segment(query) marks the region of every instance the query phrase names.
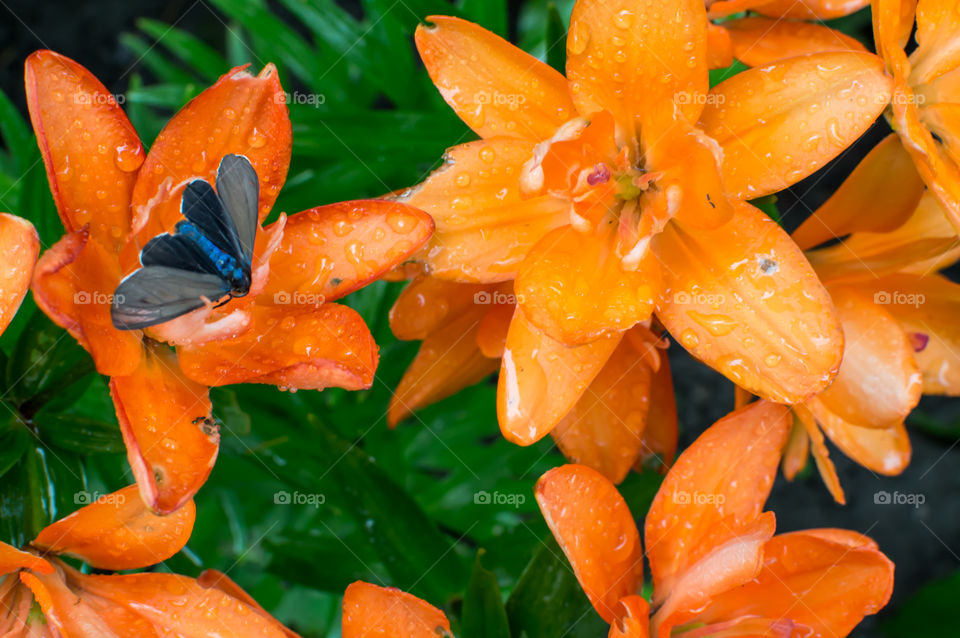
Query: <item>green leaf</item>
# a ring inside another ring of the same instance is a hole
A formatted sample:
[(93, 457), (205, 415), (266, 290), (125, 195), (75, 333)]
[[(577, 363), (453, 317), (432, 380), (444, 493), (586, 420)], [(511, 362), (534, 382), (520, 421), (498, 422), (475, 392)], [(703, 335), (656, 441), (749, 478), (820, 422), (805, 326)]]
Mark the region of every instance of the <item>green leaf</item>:
[(914, 638), (918, 636), (945, 636), (954, 635), (957, 624), (956, 602), (960, 593), (960, 570), (947, 577), (929, 584), (922, 588), (902, 605), (892, 618), (882, 624), (883, 633), (891, 638)]
[(527, 567), (506, 604), (512, 637), (519, 638), (593, 637), (606, 635), (610, 629), (590, 605), (560, 547), (552, 537), (548, 538)]
[(31, 148), (36, 148), (30, 128), (14, 105), (4, 93), (0, 90), (0, 133), (3, 139), (5, 148), (8, 149), (15, 161), (17, 176), (29, 166), (28, 162), (31, 155)]
[(41, 411), (34, 417), (34, 423), (42, 440), (61, 449), (78, 454), (111, 453), (123, 453), (125, 449), (121, 433), (116, 424), (79, 416), (66, 414), (51, 414)]
[(465, 18), (477, 23), (489, 30), (505, 38), (507, 37), (507, 0), (461, 0), (460, 7)]
[(188, 84), (197, 80), (191, 74), (178, 67), (167, 59), (161, 50), (157, 49), (139, 36), (131, 33), (123, 33), (118, 37), (121, 43), (132, 51), (139, 64), (143, 64), (160, 82), (178, 84)]
[(201, 77), (209, 81), (213, 82), (228, 70), (227, 60), (215, 50), (190, 33), (161, 22), (145, 18), (141, 18), (136, 24), (143, 31), (152, 37), (157, 44), (164, 47)]
[(735, 59), (734, 61), (730, 66), (719, 69), (711, 69), (709, 72), (709, 84), (711, 88), (732, 77), (750, 68), (750, 67)]
[(464, 597), (461, 626), (463, 638), (511, 638), (510, 629), (499, 587), (495, 575), (483, 568), (481, 561), (484, 552), (482, 549), (477, 552), (471, 577)]
[(777, 203), (778, 199), (776, 195), (771, 195), (749, 201), (751, 202), (749, 203), (758, 208), (777, 223), (782, 225), (782, 220)]
[(566, 73), (566, 27), (555, 3), (550, 2), (547, 9), (548, 14), (546, 28), (546, 60), (549, 65), (562, 74)]
[(24, 425), (12, 406), (4, 402), (0, 402), (0, 477), (4, 476), (21, 458), (26, 451), (32, 436)]

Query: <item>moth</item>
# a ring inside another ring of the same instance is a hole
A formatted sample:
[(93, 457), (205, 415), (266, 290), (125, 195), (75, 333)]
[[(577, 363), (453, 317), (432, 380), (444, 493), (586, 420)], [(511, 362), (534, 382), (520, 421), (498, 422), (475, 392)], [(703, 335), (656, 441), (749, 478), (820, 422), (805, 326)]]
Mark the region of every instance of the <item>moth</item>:
[(195, 179), (186, 185), (181, 200), (181, 213), (185, 219), (177, 223), (174, 233), (163, 233), (151, 239), (140, 252), (141, 267), (122, 279), (115, 292), (111, 310), (112, 324), (119, 330), (141, 329), (167, 322), (212, 302), (221, 305), (233, 298), (245, 296), (250, 290), (253, 250), (258, 223), (259, 185), (257, 173), (248, 159), (240, 155), (225, 155), (218, 167), (215, 190), (207, 180)]

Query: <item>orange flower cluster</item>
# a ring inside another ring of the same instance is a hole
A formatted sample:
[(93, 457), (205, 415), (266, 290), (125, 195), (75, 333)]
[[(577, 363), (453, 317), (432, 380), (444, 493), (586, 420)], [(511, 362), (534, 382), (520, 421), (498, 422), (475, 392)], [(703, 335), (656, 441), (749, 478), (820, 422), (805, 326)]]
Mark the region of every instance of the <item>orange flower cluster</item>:
[[(88, 575), (54, 556), (65, 553), (106, 571), (145, 568), (180, 551), (193, 529), (193, 497), (211, 472), (220, 445), (207, 388), (235, 383), (267, 383), (290, 389), (369, 388), (378, 362), (378, 347), (358, 313), (332, 302), (378, 278), (414, 276), (389, 314), (397, 338), (423, 341), (388, 408), (390, 425), (498, 371), (497, 416), (505, 438), (528, 446), (550, 435), (573, 464), (550, 470), (536, 485), (536, 500), (593, 606), (617, 637), (788, 635), (842, 636), (888, 602), (894, 567), (869, 537), (841, 529), (820, 529), (776, 535), (774, 514), (762, 511), (779, 465), (791, 480), (812, 456), (834, 499), (846, 499), (825, 445), (824, 435), (855, 461), (879, 474), (900, 474), (910, 461), (910, 444), (904, 422), (923, 394), (960, 395), (960, 287), (937, 272), (960, 258), (960, 11), (955, 0), (872, 0), (876, 54), (821, 22), (866, 8), (867, 0), (577, 0), (570, 18), (565, 75), (479, 26), (454, 17), (432, 16), (416, 33), (416, 47), (443, 98), (480, 139), (449, 149), (441, 167), (419, 184), (380, 199), (338, 203), (268, 220), (288, 171), (293, 133), (275, 67), (232, 69), (173, 117), (147, 153), (119, 105), (99, 81), (78, 63), (50, 51), (36, 51), (26, 64), (27, 104), (65, 235), (40, 256), (37, 234), (25, 220), (0, 214), (0, 331), (5, 328), (31, 285), (38, 306), (88, 350), (110, 388), (136, 484), (51, 525), (23, 550), (0, 545), (0, 600), (11, 611), (0, 623), (3, 635), (292, 635), (224, 575), (208, 572), (196, 580), (170, 574)], [(227, 155), (244, 156), (256, 172), (259, 194), (249, 293), (142, 330), (117, 330), (110, 317), (113, 298), (122, 279), (141, 267), (142, 247), (182, 222), (181, 203), (188, 182), (213, 179)], [(677, 415), (667, 349), (672, 340), (736, 384), (738, 410), (709, 428), (676, 461)], [(444, 612), (404, 592), (356, 582), (344, 595), (343, 635), (429, 637), (451, 633)], [(754, 204), (796, 184), (845, 152), (882, 115), (894, 130), (791, 236)], [(632, 514), (614, 484), (649, 461), (667, 474), (645, 521), (646, 555), (654, 581), (651, 599), (642, 598), (644, 546)], [(749, 68), (711, 88), (708, 71), (736, 61)], [(34, 623), (34, 600), (46, 621)]]

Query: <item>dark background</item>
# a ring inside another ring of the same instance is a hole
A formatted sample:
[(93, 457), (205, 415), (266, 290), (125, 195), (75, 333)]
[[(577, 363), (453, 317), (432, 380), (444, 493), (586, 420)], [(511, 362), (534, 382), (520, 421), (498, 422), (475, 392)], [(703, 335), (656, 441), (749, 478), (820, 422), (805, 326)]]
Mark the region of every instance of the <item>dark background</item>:
[[(835, 505), (815, 472), (807, 471), (792, 485), (779, 478), (767, 507), (777, 514), (779, 532), (820, 526), (856, 529), (875, 538), (898, 567), (893, 602), (879, 617), (867, 619), (853, 634), (861, 636), (883, 635), (876, 626), (924, 584), (955, 572), (960, 565), (960, 451), (955, 434), (933, 435), (928, 429), (912, 428), (913, 461), (902, 477), (879, 477), (851, 462), (831, 445), (831, 454), (848, 497), (847, 506)], [(49, 48), (76, 59), (93, 72), (112, 92), (124, 92), (133, 70), (149, 75), (136, 66), (136, 57), (118, 42), (119, 34), (135, 30), (135, 19), (148, 16), (189, 31), (216, 47), (222, 46), (223, 18), (202, 0), (176, 0), (168, 3), (140, 0), (107, 0), (88, 2), (56, 0), (0, 0), (0, 88), (24, 109), (22, 70), (25, 57), (38, 48)], [(674, 372), (681, 431), (680, 449), (686, 447), (707, 426), (733, 408), (733, 387), (729, 382), (676, 347), (670, 349)], [(829, 166), (782, 195), (779, 204), (785, 227), (792, 230), (833, 191), (866, 151), (890, 130), (881, 122), (859, 142)], [(960, 402), (925, 397), (911, 421), (932, 417), (960, 432)], [(925, 495), (922, 507), (874, 504), (874, 495), (878, 490)], [(523, 0), (512, 1), (511, 29), (516, 29), (516, 14)], [(339, 2), (353, 12), (359, 13), (358, 2)]]

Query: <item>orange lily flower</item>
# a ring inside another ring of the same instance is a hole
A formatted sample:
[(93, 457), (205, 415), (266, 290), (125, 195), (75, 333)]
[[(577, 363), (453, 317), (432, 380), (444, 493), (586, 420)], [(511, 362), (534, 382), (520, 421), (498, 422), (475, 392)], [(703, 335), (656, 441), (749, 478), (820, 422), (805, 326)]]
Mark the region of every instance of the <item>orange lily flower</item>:
[[(960, 374), (954, 353), (960, 342), (954, 319), (960, 306), (960, 286), (934, 273), (960, 259), (960, 242), (940, 203), (930, 191), (925, 191), (909, 156), (894, 134), (873, 149), (838, 191), (792, 235), (800, 246), (808, 250), (830, 239), (845, 236), (843, 243), (807, 251), (808, 257), (833, 298), (845, 335), (845, 352), (839, 373), (829, 388), (794, 409), (798, 420), (784, 456), (784, 473), (790, 480), (804, 467), (810, 449), (825, 482), (837, 501), (844, 503), (844, 494), (823, 442), (824, 434), (852, 459), (878, 474), (897, 475), (905, 469), (912, 453), (904, 421), (920, 399), (921, 393), (960, 395)], [(902, 178), (892, 183), (889, 176), (895, 173)]]
[[(444, 167), (396, 198), (431, 213), (438, 231), (417, 258), (434, 278), (487, 285), (513, 280), (519, 308), (511, 320), (501, 367), (498, 413), (502, 431), (513, 441), (528, 445), (550, 432), (590, 386), (626, 330), (650, 319), (652, 312), (695, 356), (761, 396), (790, 404), (803, 400), (826, 388), (839, 366), (843, 339), (830, 299), (800, 251), (777, 225), (744, 200), (776, 192), (811, 174), (849, 145), (882, 111), (892, 86), (877, 57), (852, 51), (805, 56), (746, 71), (708, 91), (706, 52), (707, 15), (700, 0), (580, 0), (574, 8), (568, 40), (567, 78), (479, 26), (450, 17), (435, 17), (417, 30), (417, 44), (428, 71), (448, 103), (484, 139), (449, 149)], [(563, 347), (539, 346), (544, 336)]]
[(380, 587), (360, 580), (349, 585), (344, 593), (341, 632), (342, 638), (452, 638), (449, 621), (443, 612), (417, 597), (395, 588)]
[[(296, 634), (285, 628), (225, 575), (209, 569), (196, 579), (169, 573), (142, 573), (119, 575), (83, 574), (55, 556), (61, 554), (81, 559), (93, 567), (106, 570), (140, 569), (165, 560), (183, 548), (193, 529), (195, 509), (192, 499), (172, 515), (158, 516), (149, 511), (137, 494), (139, 488), (133, 485), (103, 497), (45, 528), (24, 551), (0, 542), (0, 600), (8, 612), (0, 622), (0, 631), (5, 636), (69, 636), (73, 638), (150, 638), (170, 635), (185, 636), (258, 636), (282, 638), (296, 638)], [(34, 601), (39, 604), (42, 618), (33, 612)]]
[[(545, 403), (530, 424), (546, 423), (559, 449), (571, 460), (592, 467), (619, 484), (632, 467), (642, 465), (651, 455), (667, 467), (672, 461), (677, 441), (677, 416), (668, 359), (665, 355), (666, 339), (658, 339), (648, 327), (639, 324), (620, 337), (612, 350), (601, 354), (600, 371), (574, 404), (557, 420), (555, 408)], [(413, 412), (483, 380), (499, 369), (517, 304), (509, 281), (499, 284), (461, 284), (420, 274), (402, 292), (390, 313), (391, 326), (398, 339), (423, 341), (417, 355), (405, 373), (389, 403), (388, 422), (391, 427)], [(569, 349), (542, 334), (539, 345), (561, 356)]]
[(39, 238), (35, 228), (29, 221), (6, 213), (0, 213), (0, 253), (4, 257), (0, 265), (0, 335), (6, 330), (20, 306), (28, 290), (39, 252)]
[[(863, 9), (870, 4), (870, 0), (706, 0), (709, 18), (715, 21), (710, 24), (708, 35), (710, 64), (715, 69), (729, 66), (734, 58), (749, 66), (758, 66), (797, 56), (836, 51), (866, 51), (865, 47), (855, 39), (818, 22), (842, 17)], [(730, 15), (751, 10), (755, 15), (736, 17)]]
[(611, 625), (610, 636), (619, 638), (727, 636), (794, 635), (831, 637), (847, 635), (867, 615), (875, 613), (887, 603), (892, 591), (894, 566), (869, 537), (842, 529), (816, 529), (775, 535), (775, 514), (761, 511), (771, 489), (790, 424), (788, 407), (761, 401), (719, 420), (680, 455), (661, 487), (646, 518), (645, 539), (653, 580), (653, 595), (650, 603), (639, 595), (643, 578), (641, 537), (626, 503), (611, 482), (585, 466), (569, 465), (548, 471), (538, 482), (535, 495), (548, 524), (563, 549), (579, 581), (597, 612)]
[(180, 218), (180, 196), (186, 183), (197, 178), (211, 180), (225, 154), (240, 154), (250, 161), (258, 174), (260, 224), (269, 213), (288, 171), (292, 130), (275, 67), (268, 65), (254, 77), (242, 67), (231, 70), (174, 116), (146, 154), (129, 120), (102, 84), (78, 63), (50, 51), (38, 51), (26, 61), (27, 102), (55, 200), (67, 234), (40, 258), (32, 286), (38, 305), (90, 352), (100, 373), (111, 376), (111, 391), (133, 471), (146, 504), (156, 512), (171, 512), (189, 500), (207, 478), (218, 452), (219, 434), (211, 416), (207, 387), (248, 382), (303, 389), (370, 387), (378, 358), (377, 346), (359, 314), (346, 306), (329, 303), (383, 274), (418, 249), (432, 231), (432, 220), (419, 210), (385, 201), (354, 201), (319, 207), (280, 219), (256, 233), (251, 293), (215, 309), (212, 304), (143, 332), (115, 330), (110, 317), (112, 297), (122, 277), (139, 267), (139, 248), (159, 233), (171, 231)]
[[(955, 228), (960, 229), (960, 119), (957, 114), (960, 109), (960, 84), (957, 80), (960, 57), (957, 52), (960, 41), (960, 14), (953, 0), (873, 0), (874, 33), (877, 47), (894, 79), (894, 89), (887, 117), (914, 161), (924, 182), (941, 202)], [(904, 50), (913, 30), (915, 15), (916, 21), (916, 47), (908, 57)]]

